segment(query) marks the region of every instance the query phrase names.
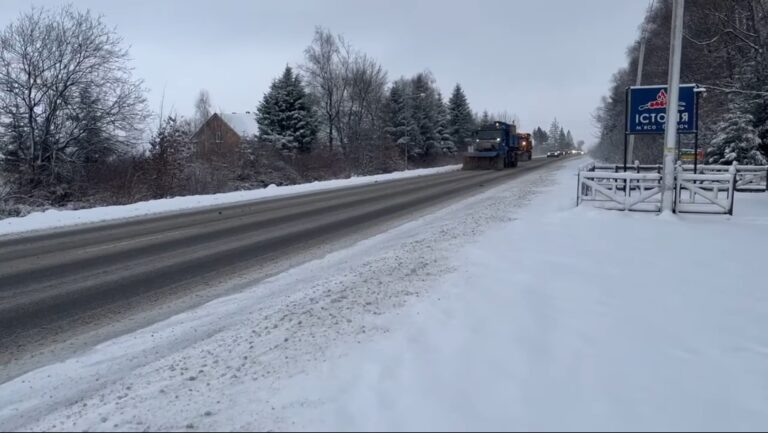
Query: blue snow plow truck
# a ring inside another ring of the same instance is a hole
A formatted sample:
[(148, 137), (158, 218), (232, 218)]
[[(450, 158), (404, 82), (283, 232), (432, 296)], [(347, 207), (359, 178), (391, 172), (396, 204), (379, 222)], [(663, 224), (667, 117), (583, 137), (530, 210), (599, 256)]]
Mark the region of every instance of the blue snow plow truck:
[(529, 134), (518, 134), (514, 124), (497, 121), (479, 128), (474, 135), (474, 141), (463, 158), (463, 170), (499, 170), (510, 167), (516, 167), (519, 160), (530, 160), (532, 153), (532, 142)]

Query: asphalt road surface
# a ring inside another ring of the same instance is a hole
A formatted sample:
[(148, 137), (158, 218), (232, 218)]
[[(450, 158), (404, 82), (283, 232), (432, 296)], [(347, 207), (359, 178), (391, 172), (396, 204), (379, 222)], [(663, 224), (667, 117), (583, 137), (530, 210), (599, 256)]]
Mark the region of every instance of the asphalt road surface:
[(225, 294), (226, 282), (238, 275), (251, 275), (253, 282), (300, 262), (314, 248), (387, 227), (492, 186), (513, 180), (521, 175), (559, 160), (535, 159), (516, 168), (499, 171), (461, 171), (194, 210), (28, 235), (0, 238), (0, 366), (0, 384), (65, 354), (146, 325)]

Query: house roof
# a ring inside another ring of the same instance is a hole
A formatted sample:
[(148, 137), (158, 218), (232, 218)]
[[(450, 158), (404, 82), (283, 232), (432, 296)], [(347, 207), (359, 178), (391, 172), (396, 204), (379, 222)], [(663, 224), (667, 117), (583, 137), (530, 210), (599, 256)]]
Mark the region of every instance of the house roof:
[(220, 116), (229, 126), (243, 138), (247, 138), (258, 135), (258, 125), (255, 117), (255, 113), (245, 112), (247, 113), (221, 113)]

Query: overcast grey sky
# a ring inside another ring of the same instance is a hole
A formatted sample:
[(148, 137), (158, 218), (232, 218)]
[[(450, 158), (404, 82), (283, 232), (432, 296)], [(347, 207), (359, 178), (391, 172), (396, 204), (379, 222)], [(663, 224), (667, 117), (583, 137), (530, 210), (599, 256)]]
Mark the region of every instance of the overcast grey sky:
[(392, 79), (430, 69), (446, 97), (457, 81), (463, 85), (474, 111), (507, 111), (519, 115), (523, 130), (546, 127), (554, 116), (579, 139), (594, 141), (591, 114), (608, 87), (612, 73), (625, 64), (625, 49), (636, 37), (648, 0), (429, 0), (366, 1), (362, 0), (126, 0), (120, 1), (90, 0), (0, 0), (0, 25), (4, 26), (32, 5), (53, 6), (68, 3), (103, 14), (131, 46), (136, 76), (145, 79), (152, 109), (158, 111), (164, 88), (167, 111), (172, 105), (179, 114), (192, 114), (194, 99), (201, 88), (209, 89), (215, 107), (227, 111), (253, 111), (271, 82), (286, 64), (295, 65), (302, 61), (304, 48), (310, 43), (316, 24), (344, 35), (353, 46), (380, 61)]

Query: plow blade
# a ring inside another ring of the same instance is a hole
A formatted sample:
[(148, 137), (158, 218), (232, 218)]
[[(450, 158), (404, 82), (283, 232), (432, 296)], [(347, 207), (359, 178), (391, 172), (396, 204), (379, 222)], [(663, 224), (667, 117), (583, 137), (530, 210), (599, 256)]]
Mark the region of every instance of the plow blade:
[(462, 170), (499, 170), (504, 169), (503, 158), (499, 156), (492, 157), (478, 156), (464, 155), (463, 161)]

